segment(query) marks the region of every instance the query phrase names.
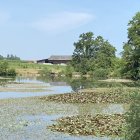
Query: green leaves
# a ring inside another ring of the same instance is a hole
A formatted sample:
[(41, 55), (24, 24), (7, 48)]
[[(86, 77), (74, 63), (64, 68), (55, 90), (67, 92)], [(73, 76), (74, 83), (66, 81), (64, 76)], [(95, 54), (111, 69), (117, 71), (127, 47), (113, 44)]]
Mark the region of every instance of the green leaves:
[(8, 62), (4, 61), (0, 63), (0, 76), (16, 76), (16, 74), (15, 69), (9, 69), (9, 65)]
[(129, 24), (128, 33), (128, 42), (124, 44), (123, 58), (126, 62), (125, 67), (125, 71), (128, 76), (136, 80), (139, 79), (140, 79), (140, 12), (138, 12), (132, 19), (129, 23), (128, 26)]
[(126, 138), (128, 140), (139, 140), (140, 138), (140, 94), (136, 92), (136, 93), (131, 96), (131, 97), (133, 100), (133, 102), (131, 103), (129, 111), (128, 111), (126, 116), (125, 118), (127, 123), (127, 127)]
[(85, 74), (90, 71), (94, 71), (96, 69), (101, 68), (106, 69), (112, 67), (112, 58), (116, 57), (115, 56), (115, 53), (116, 49), (107, 41), (102, 38), (104, 37), (98, 36), (95, 38), (93, 33), (92, 32), (88, 32), (80, 35), (78, 42), (76, 42), (74, 43), (75, 49), (73, 55), (72, 64), (74, 67), (76, 71), (81, 72), (84, 74)]

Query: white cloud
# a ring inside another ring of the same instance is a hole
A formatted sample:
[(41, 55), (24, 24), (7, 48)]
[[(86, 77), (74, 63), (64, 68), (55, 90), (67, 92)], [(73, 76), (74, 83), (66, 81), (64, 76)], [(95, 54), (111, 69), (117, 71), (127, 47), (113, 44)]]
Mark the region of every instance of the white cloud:
[(1, 12), (0, 10), (0, 25), (4, 24), (9, 21), (10, 17), (11, 16), (7, 13), (5, 12)]
[(39, 30), (46, 31), (65, 31), (71, 29), (76, 28), (87, 23), (93, 19), (93, 16), (87, 13), (82, 13), (66, 12), (62, 12), (64, 13), (55, 14), (41, 19), (37, 21), (32, 23), (32, 27)]

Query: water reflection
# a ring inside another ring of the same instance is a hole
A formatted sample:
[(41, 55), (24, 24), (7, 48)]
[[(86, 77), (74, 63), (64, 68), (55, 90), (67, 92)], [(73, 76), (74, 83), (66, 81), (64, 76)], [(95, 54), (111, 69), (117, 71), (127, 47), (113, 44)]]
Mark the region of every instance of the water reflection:
[(38, 81), (36, 77), (30, 76), (27, 77), (23, 76), (25, 77), (18, 76), (17, 78), (16, 76), (16, 80), (15, 78), (16, 82), (21, 83), (42, 83), (42, 81)]
[(52, 85), (56, 84), (55, 85), (57, 84), (62, 85), (70, 85), (73, 91), (78, 91), (79, 89), (92, 88), (96, 88), (101, 87), (99, 88), (105, 87), (109, 87), (107, 88), (114, 87), (138, 87), (140, 86), (140, 82), (124, 82), (126, 83), (122, 82), (109, 82), (99, 81), (98, 79), (88, 78), (88, 79), (84, 77), (79, 79), (75, 79), (67, 77), (37, 77), (37, 80), (45, 82), (48, 82), (52, 84)]
[[(11, 87), (16, 89), (15, 90), (10, 91), (10, 90), (0, 92), (0, 98), (8, 98), (25, 97), (38, 96), (54, 94), (65, 93), (71, 92), (75, 91), (76, 93), (79, 89), (92, 88), (96, 88), (101, 87), (99, 88), (106, 87), (122, 87), (126, 86), (130, 87), (133, 86), (138, 86), (140, 82), (121, 83), (115, 82), (107, 82), (99, 81), (96, 79), (89, 78), (89, 79), (84, 78), (78, 79), (74, 79), (66, 77), (35, 77), (29, 76), (31, 77), (16, 77), (16, 79), (4, 79), (0, 81), (0, 83), (4, 86), (6, 83), (11, 82), (27, 84), (29, 83), (36, 84), (42, 84), (43, 87), (45, 83), (45, 85), (48, 91), (43, 91), (40, 87), (40, 91), (36, 90), (36, 92), (27, 91), (27, 89), (26, 88), (26, 93), (22, 94), (24, 92), (20, 91), (16, 92), (19, 86), (15, 85), (11, 85), (15, 87)], [(31, 89), (33, 88), (31, 87), (30, 87)], [(6, 92), (7, 94), (4, 93)], [(36, 86), (37, 88), (37, 85)], [(21, 89), (21, 86), (20, 87)]]

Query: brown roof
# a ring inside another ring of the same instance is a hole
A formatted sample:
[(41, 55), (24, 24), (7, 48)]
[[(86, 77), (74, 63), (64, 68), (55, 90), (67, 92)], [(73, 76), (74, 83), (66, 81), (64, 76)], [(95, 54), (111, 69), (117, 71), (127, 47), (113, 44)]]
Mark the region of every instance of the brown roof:
[(70, 55), (53, 55), (49, 57), (48, 60), (72, 60), (72, 56)]

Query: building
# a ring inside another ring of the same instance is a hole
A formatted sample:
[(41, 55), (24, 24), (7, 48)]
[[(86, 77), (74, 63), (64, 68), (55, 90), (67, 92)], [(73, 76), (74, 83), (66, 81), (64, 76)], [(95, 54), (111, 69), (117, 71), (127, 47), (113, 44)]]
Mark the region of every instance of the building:
[(47, 63), (48, 61), (48, 59), (43, 59), (41, 60), (37, 60), (36, 63)]
[(72, 60), (72, 56), (70, 55), (53, 55), (51, 56), (47, 59), (38, 60), (37, 63), (44, 63), (57, 64), (66, 64)]

